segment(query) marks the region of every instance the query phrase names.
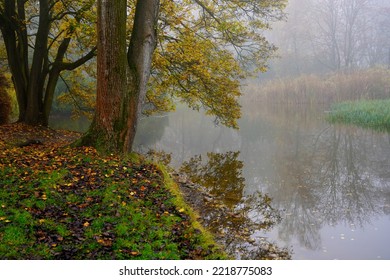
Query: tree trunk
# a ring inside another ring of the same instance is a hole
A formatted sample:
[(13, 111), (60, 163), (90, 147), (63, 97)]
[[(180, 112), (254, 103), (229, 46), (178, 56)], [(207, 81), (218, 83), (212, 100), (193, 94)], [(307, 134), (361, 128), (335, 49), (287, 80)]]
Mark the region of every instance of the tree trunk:
[(47, 56), (47, 44), (50, 27), (49, 6), (48, 0), (41, 0), (39, 4), (40, 11), (39, 15), (39, 25), (35, 42), (35, 47), (30, 74), (30, 81), (28, 85), (27, 98), (27, 107), (25, 121), (26, 123), (34, 125), (43, 123), (42, 106), (42, 101), (45, 77), (45, 71), (44, 67)]
[[(28, 60), (23, 59), (27, 53), (27, 29), (20, 29), (14, 21), (17, 18), (16, 13), (14, 0), (5, 1), (4, 6), (4, 15), (2, 19), (1, 29), (6, 50), (9, 67), (11, 72), (14, 86), (19, 107), (19, 121), (23, 121), (25, 118), (25, 114), (27, 106), (27, 95), (28, 73)], [(21, 21), (25, 20), (25, 14), (20, 12), (19, 17)], [(17, 5), (21, 4), (19, 0)]]
[(137, 1), (134, 24), (128, 53), (126, 58), (126, 0), (111, 1), (102, 0), (98, 2), (98, 49), (97, 94), (96, 107), (94, 119), (87, 134), (80, 140), (79, 144), (95, 146), (101, 152), (123, 154), (130, 152), (135, 135), (140, 107), (140, 102), (146, 94), (146, 88), (150, 73), (152, 55), (156, 44), (156, 29), (159, 6), (159, 0), (145, 0)]
[(26, 0), (8, 0), (4, 2), (4, 8), (0, 14), (0, 27), (6, 49), (8, 62), (15, 90), (19, 108), (19, 117), (18, 121), (34, 125), (48, 125), (49, 116), (55, 90), (61, 71), (66, 70), (73, 70), (86, 62), (95, 56), (95, 48), (85, 55), (74, 62), (65, 63), (63, 60), (69, 46), (70, 41), (70, 37), (64, 38), (58, 49), (54, 64), (49, 62), (48, 45), (48, 41), (50, 30), (53, 20), (51, 16), (53, 6), (49, 0), (39, 0), (39, 18), (35, 42), (32, 54), (31, 69), (29, 65), (30, 62), (28, 40), (28, 31), (26, 15), (26, 6), (29, 7)]
[(136, 12), (134, 20), (134, 25), (128, 52), (129, 74), (129, 88), (132, 89), (129, 93), (131, 112), (128, 122), (129, 131), (128, 132), (125, 140), (128, 145), (127, 150), (130, 150), (135, 137), (138, 120), (138, 117), (141, 112), (141, 105), (146, 96), (148, 80), (150, 76), (153, 53), (156, 47), (157, 39), (157, 31), (156, 31), (159, 12), (160, 0), (137, 0)]
[(98, 44), (97, 67), (97, 92), (95, 114), (93, 121), (87, 134), (81, 140), (81, 144), (94, 146), (100, 150), (115, 151), (120, 148), (118, 126), (121, 126), (121, 106), (124, 94), (126, 91), (126, 76), (127, 72), (126, 55), (126, 0), (108, 1), (110, 0), (98, 0)]

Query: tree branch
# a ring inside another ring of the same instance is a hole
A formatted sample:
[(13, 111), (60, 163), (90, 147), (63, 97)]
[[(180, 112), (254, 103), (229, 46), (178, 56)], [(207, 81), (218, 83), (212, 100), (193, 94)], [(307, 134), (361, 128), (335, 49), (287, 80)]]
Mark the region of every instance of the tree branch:
[(84, 56), (74, 62), (70, 63), (61, 63), (59, 64), (59, 68), (61, 71), (64, 70), (68, 70), (70, 71), (75, 69), (87, 62), (95, 56), (96, 56), (96, 53), (97, 47), (94, 47), (93, 49)]
[(219, 24), (221, 23), (220, 21), (210, 9), (204, 5), (201, 1), (197, 0), (194, 0), (198, 5), (202, 7), (202, 9), (206, 12)]

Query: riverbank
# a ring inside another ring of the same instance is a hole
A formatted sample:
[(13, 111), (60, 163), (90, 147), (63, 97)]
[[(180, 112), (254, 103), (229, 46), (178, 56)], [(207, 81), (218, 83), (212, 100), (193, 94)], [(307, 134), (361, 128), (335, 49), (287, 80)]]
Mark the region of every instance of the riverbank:
[(161, 167), (144, 159), (139, 155), (133, 154), (124, 159), (113, 156), (101, 157), (93, 148), (85, 147), (73, 148), (66, 146), (81, 135), (77, 133), (25, 126), (21, 124), (0, 126), (0, 259), (224, 259), (228, 256), (214, 241), (212, 236), (196, 220), (196, 216), (180, 195), (175, 184)]

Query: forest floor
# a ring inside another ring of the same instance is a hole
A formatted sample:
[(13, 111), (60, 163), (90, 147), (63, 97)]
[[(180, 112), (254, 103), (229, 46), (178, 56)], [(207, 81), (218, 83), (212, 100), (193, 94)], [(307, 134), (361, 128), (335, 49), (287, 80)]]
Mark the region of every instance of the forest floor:
[(69, 144), (79, 137), (78, 133), (17, 124), (0, 125), (0, 259), (224, 259), (228, 256), (214, 241), (213, 237), (196, 221), (196, 217), (176, 190), (177, 186), (158, 165), (143, 159), (140, 155), (132, 154), (125, 158), (119, 158), (115, 156), (101, 156), (91, 147), (70, 147)]

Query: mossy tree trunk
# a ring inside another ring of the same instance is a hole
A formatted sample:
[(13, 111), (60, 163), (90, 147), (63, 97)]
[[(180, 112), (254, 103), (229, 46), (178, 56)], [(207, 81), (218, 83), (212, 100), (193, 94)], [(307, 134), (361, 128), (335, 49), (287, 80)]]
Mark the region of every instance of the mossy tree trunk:
[(4, 73), (0, 73), (0, 126), (9, 122), (9, 118), (11, 111), (11, 104), (10, 99), (7, 92), (8, 84), (6, 79), (3, 74)]
[(88, 132), (83, 136), (78, 144), (95, 146), (100, 152), (107, 153), (125, 154), (131, 151), (136, 131), (141, 100), (145, 97), (147, 84), (150, 74), (152, 54), (156, 46), (156, 30), (159, 7), (159, 0), (137, 0), (136, 10), (132, 34), (128, 51), (126, 51), (126, 0), (109, 1), (105, 0), (98, 0), (98, 52), (97, 61), (98, 65), (97, 76), (97, 95), (95, 115)]

